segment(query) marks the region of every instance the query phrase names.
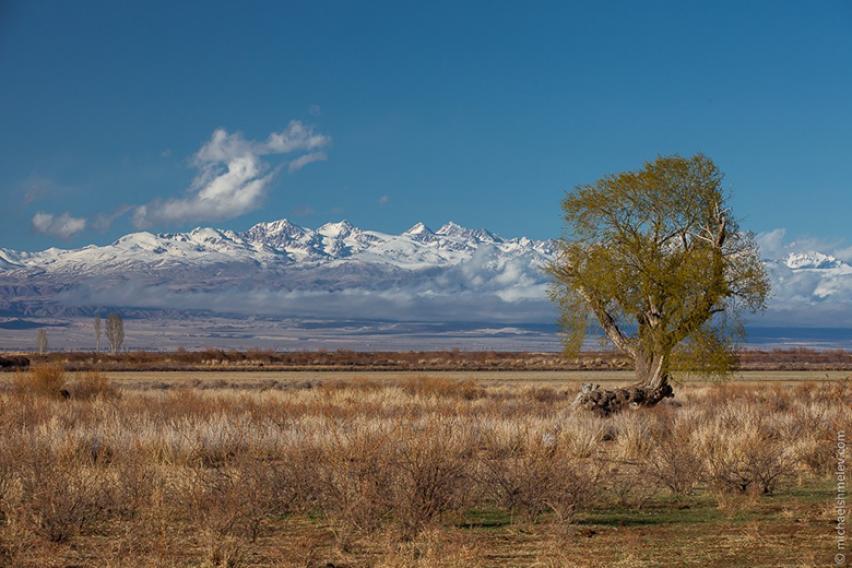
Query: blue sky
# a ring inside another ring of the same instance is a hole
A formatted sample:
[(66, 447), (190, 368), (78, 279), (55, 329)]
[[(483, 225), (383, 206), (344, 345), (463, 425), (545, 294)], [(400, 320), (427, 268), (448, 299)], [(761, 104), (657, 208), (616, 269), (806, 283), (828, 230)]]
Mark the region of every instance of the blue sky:
[[(659, 154), (705, 152), (726, 172), (736, 211), (746, 227), (762, 233), (784, 227), (788, 238), (811, 236), (827, 242), (849, 244), (852, 197), (852, 4), (836, 1), (814, 3), (742, 2), (687, 3), (677, 2), (541, 3), (465, 2), (202, 2), (0, 2), (0, 197), (6, 209), (0, 228), (0, 247), (28, 249), (107, 242), (140, 226), (160, 232), (206, 225), (243, 229), (258, 221), (285, 217), (310, 227), (342, 218), (369, 228), (396, 233), (421, 220), (435, 227), (450, 219), (508, 236), (556, 237), (562, 228), (558, 204), (564, 190), (611, 172), (634, 168)], [(247, 157), (256, 169), (234, 183), (258, 182), (250, 198), (232, 193), (220, 206), (199, 206), (198, 197), (235, 158)], [(294, 145), (274, 145), (271, 133), (300, 140)], [(198, 159), (203, 146), (213, 158)]]

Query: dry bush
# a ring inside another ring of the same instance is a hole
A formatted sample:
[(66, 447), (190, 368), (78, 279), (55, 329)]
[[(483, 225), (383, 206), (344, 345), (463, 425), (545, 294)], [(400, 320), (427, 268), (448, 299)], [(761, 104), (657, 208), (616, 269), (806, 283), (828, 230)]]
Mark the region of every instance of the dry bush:
[(660, 485), (657, 479), (649, 475), (640, 467), (631, 464), (611, 465), (602, 471), (602, 475), (606, 480), (605, 486), (607, 493), (613, 497), (617, 507), (639, 510), (645, 507), (660, 491)]
[(424, 376), (406, 380), (401, 383), (403, 390), (409, 395), (415, 397), (432, 397), (470, 400), (474, 400), (485, 396), (485, 390), (472, 380), (456, 380)]
[(186, 521), (192, 526), (203, 527), (202, 540), (205, 550), (205, 563), (210, 566), (232, 568), (242, 565), (248, 548), (260, 535), (263, 521), (276, 511), (276, 492), (280, 487), (280, 480), (261, 463), (247, 459), (222, 468), (194, 467), (185, 472), (184, 489), (178, 495), (178, 509), (187, 515)]
[(609, 435), (613, 438), (612, 447), (615, 458), (631, 462), (637, 462), (643, 459), (653, 451), (657, 444), (656, 437), (659, 433), (660, 427), (657, 415), (652, 412), (643, 412), (641, 408), (627, 412), (623, 412), (613, 416), (609, 420)]
[(674, 496), (685, 496), (691, 494), (696, 486), (702, 481), (704, 471), (701, 460), (693, 445), (692, 438), (694, 423), (689, 418), (679, 419), (669, 416), (664, 419), (664, 423), (654, 436), (654, 444), (647, 456), (641, 459), (641, 476), (669, 489)]
[(549, 387), (537, 387), (526, 391), (526, 395), (531, 399), (537, 402), (545, 404), (552, 404), (557, 402), (566, 400), (568, 398), (566, 394), (558, 392), (554, 389)]
[(108, 518), (115, 504), (114, 496), (102, 470), (98, 468), (58, 462), (26, 463), (22, 468), (18, 486), (7, 505), (6, 515), (10, 524), (20, 526), (53, 543), (63, 543)]
[(409, 540), (450, 511), (458, 510), (464, 501), (470, 456), (464, 437), (447, 425), (431, 424), (416, 430), (396, 426), (386, 430), (357, 428), (350, 432), (332, 431), (330, 441), (323, 447), (315, 470), (320, 482), (318, 489), (320, 504), (335, 527), (339, 542), (346, 545), (352, 537), (391, 528), (397, 529), (402, 539)]
[(547, 512), (553, 513), (561, 522), (570, 522), (577, 510), (588, 502), (594, 493), (597, 480), (582, 464), (572, 458), (560, 443), (557, 436), (545, 433), (525, 433), (526, 444), (492, 451), (482, 460), (479, 482), (485, 495), (497, 507), (519, 516), (526, 521), (534, 521)]
[(71, 385), (69, 390), (72, 398), (76, 400), (89, 400), (97, 398), (116, 398), (119, 394), (118, 390), (111, 383), (108, 377), (99, 371), (87, 371), (77, 378)]
[(37, 396), (41, 396), (57, 398), (61, 398), (63, 394), (63, 388), (66, 382), (65, 372), (63, 366), (59, 364), (40, 364), (34, 366), (27, 372), (19, 372), (15, 374), (14, 385), (15, 389), (19, 394)]
[(322, 509), (331, 523), (338, 541), (344, 549), (353, 537), (359, 534), (375, 532), (382, 528), (390, 519), (393, 507), (387, 489), (392, 486), (393, 476), (385, 446), (392, 442), (385, 431), (357, 431), (352, 433), (332, 432), (325, 444), (315, 465), (320, 490), (319, 499)]
[(460, 510), (465, 502), (467, 483), (471, 478), (469, 442), (454, 424), (433, 424), (419, 431), (398, 431), (395, 439), (400, 440), (391, 465), (394, 472), (394, 483), (388, 490), (391, 496), (395, 519), (398, 523), (404, 539), (409, 540), (449, 511)]
[(718, 491), (753, 492), (772, 494), (783, 477), (792, 475), (794, 465), (788, 456), (784, 441), (751, 406), (727, 407), (716, 422), (710, 422), (697, 432), (695, 438), (700, 447), (708, 480), (712, 487)]

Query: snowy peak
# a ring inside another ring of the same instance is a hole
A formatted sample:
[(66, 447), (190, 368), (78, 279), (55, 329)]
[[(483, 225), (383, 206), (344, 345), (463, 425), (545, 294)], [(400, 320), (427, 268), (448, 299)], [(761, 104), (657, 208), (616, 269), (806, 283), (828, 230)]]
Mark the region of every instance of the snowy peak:
[(422, 222), (418, 222), (407, 230), (401, 234), (411, 236), (433, 235), (434, 233), (431, 229)]
[(17, 254), (12, 251), (5, 249), (0, 248), (0, 269), (7, 269), (20, 268), (21, 266), (17, 260)]
[(432, 230), (422, 222), (418, 222), (400, 235), (404, 237), (416, 242), (423, 243), (430, 243), (436, 241), (438, 238)]
[(477, 242), (499, 242), (501, 239), (485, 229), (470, 229), (462, 226), (452, 221), (450, 221), (435, 232), (435, 234), (440, 236), (457, 238), (473, 240)]
[(113, 247), (125, 249), (153, 250), (161, 246), (161, 237), (149, 232), (137, 232), (124, 235), (112, 243)]
[(505, 259), (528, 254), (538, 262), (546, 261), (554, 247), (552, 241), (534, 241), (526, 238), (502, 239), (483, 229), (470, 229), (449, 221), (435, 233), (421, 221), (398, 235), (361, 229), (344, 220), (325, 224), (317, 229), (302, 227), (285, 219), (256, 224), (242, 233), (202, 226), (185, 233), (163, 233), (137, 232), (126, 235), (107, 246), (89, 246), (73, 250), (53, 249), (32, 253), (3, 250), (0, 256), (0, 270), (6, 272), (18, 270), (44, 270), (56, 274), (77, 271), (92, 274), (129, 270), (149, 273), (153, 270), (174, 270), (179, 266), (187, 270), (212, 265), (240, 264), (284, 269), (292, 263), (321, 263), (345, 260), (356, 260), (369, 265), (393, 266), (407, 270), (456, 265), (470, 259), (482, 247), (496, 247), (493, 253)]
[(332, 239), (344, 238), (348, 236), (356, 230), (354, 226), (346, 220), (342, 220), (335, 223), (327, 223), (321, 226), (317, 231), (319, 234)]
[(784, 264), (789, 268), (795, 270), (820, 270), (841, 268), (845, 265), (842, 261), (832, 256), (818, 252), (812, 251), (811, 252), (791, 253), (784, 259)]
[(283, 238), (290, 239), (302, 237), (306, 234), (306, 229), (285, 219), (275, 221), (255, 224), (243, 234), (250, 240), (259, 241), (278, 241)]
[(314, 235), (312, 231), (290, 222), (285, 219), (275, 221), (256, 224), (242, 234), (242, 238), (257, 248), (268, 247), (274, 250), (287, 251), (290, 246), (297, 245), (301, 248), (305, 248)]

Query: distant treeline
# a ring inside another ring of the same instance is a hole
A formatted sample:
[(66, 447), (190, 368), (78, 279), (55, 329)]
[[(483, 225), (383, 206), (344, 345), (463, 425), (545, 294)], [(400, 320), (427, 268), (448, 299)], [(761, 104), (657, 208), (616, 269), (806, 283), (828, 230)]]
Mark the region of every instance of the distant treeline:
[[(441, 370), (497, 371), (542, 370), (630, 370), (632, 362), (620, 353), (609, 351), (585, 352), (576, 357), (566, 358), (560, 353), (481, 351), (460, 351), (363, 352), (346, 350), (293, 352), (264, 350), (234, 351), (230, 350), (207, 349), (192, 351), (154, 352), (136, 351), (113, 354), (86, 352), (62, 352), (39, 354), (23, 354), (0, 356), (0, 369), (12, 369), (39, 363), (59, 363), (69, 370), (215, 370), (225, 368), (232, 370), (416, 370), (432, 371)], [(785, 349), (781, 350), (746, 350), (739, 352), (737, 368), (744, 370), (852, 370), (852, 351), (838, 350)]]

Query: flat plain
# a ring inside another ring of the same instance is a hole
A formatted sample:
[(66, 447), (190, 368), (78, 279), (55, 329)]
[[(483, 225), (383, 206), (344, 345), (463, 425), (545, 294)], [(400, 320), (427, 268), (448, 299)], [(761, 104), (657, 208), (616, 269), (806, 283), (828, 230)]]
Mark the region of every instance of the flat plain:
[[(324, 383), (349, 382), (397, 382), (401, 380), (428, 379), (455, 381), (473, 381), (481, 385), (527, 387), (542, 386), (575, 390), (581, 383), (596, 383), (608, 385), (627, 384), (633, 380), (633, 372), (628, 370), (574, 371), (411, 371), (327, 370), (271, 371), (204, 370), (200, 371), (103, 371), (118, 387), (137, 390), (162, 388), (239, 389), (274, 389), (303, 388), (309, 385), (317, 386)], [(744, 385), (781, 384), (793, 385), (805, 382), (840, 381), (852, 378), (852, 371), (844, 370), (795, 371), (785, 370), (735, 371), (726, 383)], [(717, 380), (695, 377), (683, 380), (681, 384), (694, 386), (715, 384)]]
[(360, 567), (372, 566), (637, 566), (820, 566), (832, 563), (834, 472), (838, 432), (852, 432), (850, 371), (743, 371), (724, 383), (695, 379), (676, 385), (677, 397), (652, 409), (638, 409), (603, 418), (571, 407), (581, 382), (628, 383), (630, 371), (281, 371), (231, 370), (66, 372), (58, 365), (37, 365), (32, 371), (0, 374), (0, 566), (200, 566), (236, 568), (246, 566)]

